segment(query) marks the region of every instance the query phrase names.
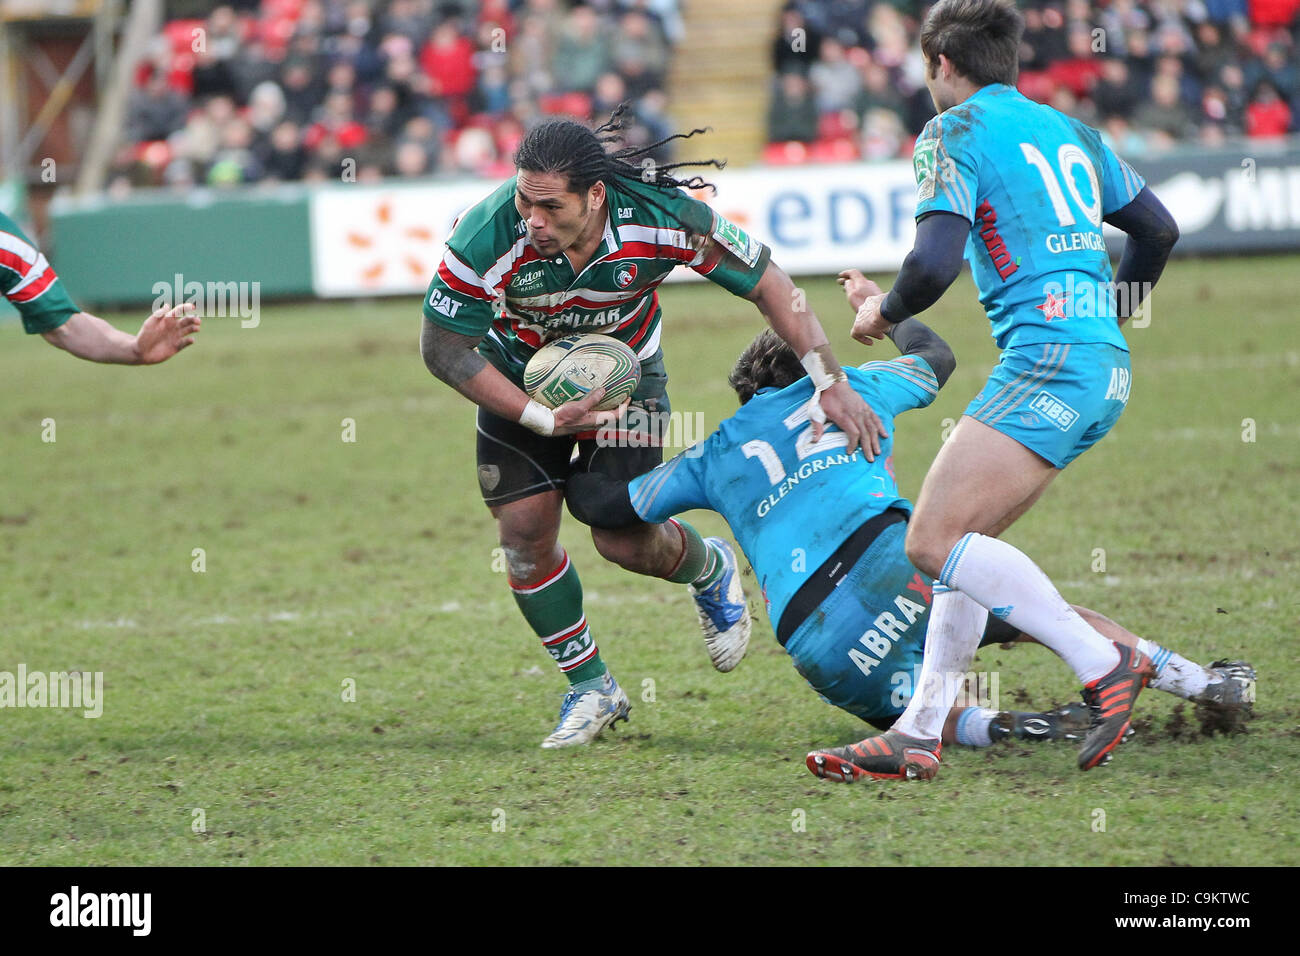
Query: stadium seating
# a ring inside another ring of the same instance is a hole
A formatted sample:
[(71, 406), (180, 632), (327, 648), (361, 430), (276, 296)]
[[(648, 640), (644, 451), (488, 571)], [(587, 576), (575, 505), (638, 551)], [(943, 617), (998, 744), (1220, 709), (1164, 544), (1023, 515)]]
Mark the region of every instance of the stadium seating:
[[(218, 6), (206, 19), (175, 19), (165, 24), (148, 60), (139, 66), (127, 124), (138, 136), (120, 150), (109, 180), (117, 192), (140, 186), (249, 183), (286, 178), (337, 178), (347, 157), (374, 175), (501, 174), (526, 128), (551, 114), (596, 119), (626, 98), (638, 103), (655, 94), (655, 107), (629, 116), (630, 139), (649, 143), (671, 133), (662, 114), (664, 70), (656, 57), (671, 49), (681, 30), (674, 0), (634, 0), (577, 6), (540, 0), (462, 0), (452, 3), (262, 0), (251, 13)], [(591, 72), (577, 80), (572, 69), (578, 57)]]
[[(1296, 107), (1300, 100), (1300, 67), (1296, 55), (1300, 0), (1223, 0), (1127, 5), (1109, 3), (1047, 0), (1025, 4), (1026, 30), (1018, 88), (1027, 96), (1077, 116), (1129, 150), (1159, 151), (1184, 140), (1216, 143), (1232, 137), (1275, 138), (1296, 131)], [(896, 156), (906, 157), (912, 140), (933, 112), (926, 93), (918, 49), (919, 25), (912, 5), (866, 0), (790, 0), (772, 29), (777, 36), (772, 58), (774, 99), (781, 76), (792, 71), (807, 77), (812, 101), (833, 100), (846, 74), (841, 61), (857, 64), (862, 75), (855, 111), (861, 121), (870, 109), (890, 109), (911, 135), (900, 139)], [(853, 158), (858, 133), (846, 131), (842, 110), (821, 111), (816, 138), (793, 145), (775, 134), (763, 158), (781, 164)], [(1178, 103), (1155, 102), (1154, 87), (1164, 75), (1178, 80)], [(892, 98), (868, 87), (868, 72), (882, 67), (888, 71)], [(1125, 66), (1118, 80), (1106, 79), (1106, 64), (1119, 59)], [(860, 121), (862, 143), (872, 132)]]

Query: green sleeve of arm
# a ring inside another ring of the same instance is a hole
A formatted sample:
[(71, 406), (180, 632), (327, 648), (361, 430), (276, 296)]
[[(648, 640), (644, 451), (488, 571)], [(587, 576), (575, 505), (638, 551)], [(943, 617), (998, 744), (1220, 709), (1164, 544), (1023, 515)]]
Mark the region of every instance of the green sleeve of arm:
[(45, 257), (11, 218), (0, 212), (0, 291), (20, 313), (25, 331), (29, 334), (49, 332), (61, 326), (80, 309), (74, 304), (63, 285)]
[(692, 266), (695, 271), (733, 294), (743, 297), (749, 294), (761, 279), (771, 258), (770, 248), (751, 236), (742, 228), (702, 203), (692, 200), (709, 213), (707, 240), (702, 261)]
[(24, 300), (22, 290), (14, 296), (10, 296), (9, 300), (20, 313), (24, 329), (29, 334), (37, 334), (51, 331), (61, 326), (73, 315), (81, 311), (73, 302), (59, 279), (55, 277), (41, 293), (32, 298)]
[(727, 219), (706, 203), (675, 190), (671, 195), (670, 210), (673, 217), (691, 234), (693, 245), (703, 251), (688, 266), (736, 296), (746, 297), (760, 281), (771, 258), (770, 248), (750, 235), (743, 228)]
[(742, 258), (720, 242), (706, 259), (717, 259), (706, 272), (702, 266), (696, 270), (719, 286), (740, 297), (748, 296), (761, 279), (771, 259), (770, 247), (747, 236), (744, 232), (719, 216), (720, 221), (741, 234), (748, 241), (756, 245), (752, 258)]

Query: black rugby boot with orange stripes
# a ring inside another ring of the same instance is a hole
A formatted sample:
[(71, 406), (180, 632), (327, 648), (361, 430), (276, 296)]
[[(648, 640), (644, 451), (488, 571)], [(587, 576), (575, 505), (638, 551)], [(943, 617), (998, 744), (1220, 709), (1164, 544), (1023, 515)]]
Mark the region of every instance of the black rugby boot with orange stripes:
[(1156, 674), (1151, 660), (1136, 648), (1112, 642), (1120, 654), (1120, 662), (1112, 671), (1084, 687), (1082, 697), (1091, 710), (1091, 725), (1078, 756), (1078, 767), (1085, 771), (1109, 761), (1112, 750), (1133, 733), (1130, 724), (1134, 704), (1139, 693)]
[(806, 758), (807, 768), (818, 777), (850, 783), (865, 777), (880, 779), (932, 779), (938, 771), (942, 746), (940, 740), (916, 738), (891, 730), (847, 746), (809, 753)]

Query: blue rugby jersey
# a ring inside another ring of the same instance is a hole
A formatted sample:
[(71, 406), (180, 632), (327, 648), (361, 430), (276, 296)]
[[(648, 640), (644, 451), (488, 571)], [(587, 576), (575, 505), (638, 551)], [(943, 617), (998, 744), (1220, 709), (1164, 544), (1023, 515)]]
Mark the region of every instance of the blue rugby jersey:
[(1047, 106), (1033, 102), (1008, 85), (991, 84), (929, 121), (916, 143), (913, 160), (918, 184), (917, 218), (934, 211), (959, 214), (972, 224), (964, 251), (999, 348), (1045, 343), (1107, 343), (1127, 350), (1118, 322), (1112, 294), (1112, 269), (1102, 236), (1102, 218), (1128, 205), (1144, 186), (1143, 179), (1103, 143), (1097, 131)]
[(723, 515), (757, 575), (774, 627), (799, 586), (867, 519), (893, 506), (910, 513), (912, 505), (899, 494), (892, 466), (894, 418), (903, 411), (929, 405), (937, 394), (938, 382), (929, 364), (917, 356), (905, 356), (845, 370), (853, 387), (875, 411), (888, 433), (874, 462), (867, 462), (860, 448), (846, 455), (847, 437), (833, 425), (814, 443), (806, 408), (812, 395), (812, 381), (806, 377), (783, 389), (763, 389), (700, 444), (630, 482), (628, 490), (633, 507), (644, 521), (657, 523), (683, 511), (706, 507)]

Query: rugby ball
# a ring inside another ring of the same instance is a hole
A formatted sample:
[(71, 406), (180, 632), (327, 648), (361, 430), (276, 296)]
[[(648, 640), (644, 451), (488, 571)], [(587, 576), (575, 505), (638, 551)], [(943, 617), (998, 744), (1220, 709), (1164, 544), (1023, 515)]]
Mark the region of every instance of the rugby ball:
[(613, 337), (601, 334), (589, 333), (570, 335), (546, 344), (532, 356), (524, 371), (524, 391), (534, 400), (550, 408), (556, 408), (568, 402), (578, 400), (597, 387), (604, 387), (606, 394), (595, 410), (615, 409), (636, 390), (640, 380), (640, 361), (630, 347)]

